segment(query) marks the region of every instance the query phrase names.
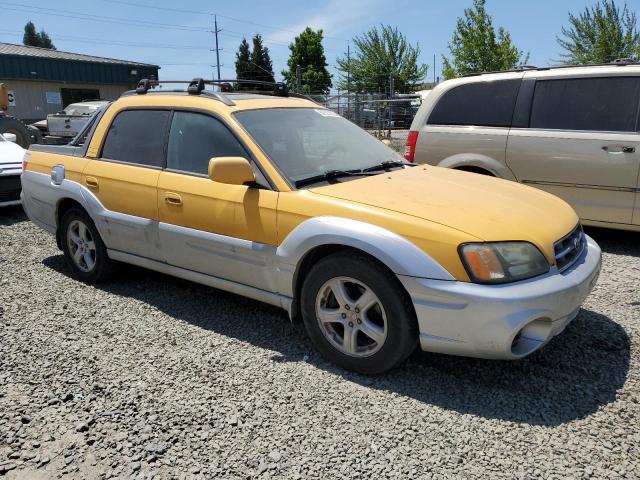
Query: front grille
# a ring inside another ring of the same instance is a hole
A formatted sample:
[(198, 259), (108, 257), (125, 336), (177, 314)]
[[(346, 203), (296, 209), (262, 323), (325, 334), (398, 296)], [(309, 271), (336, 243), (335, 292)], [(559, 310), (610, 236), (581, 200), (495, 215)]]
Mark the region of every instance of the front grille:
[(586, 246), (586, 239), (581, 226), (579, 224), (572, 232), (558, 241), (554, 245), (554, 250), (556, 265), (559, 271), (567, 270), (582, 254)]
[(11, 176), (0, 176), (0, 202), (4, 202), (13, 201), (19, 200), (21, 191), (21, 184), (19, 175), (13, 175)]

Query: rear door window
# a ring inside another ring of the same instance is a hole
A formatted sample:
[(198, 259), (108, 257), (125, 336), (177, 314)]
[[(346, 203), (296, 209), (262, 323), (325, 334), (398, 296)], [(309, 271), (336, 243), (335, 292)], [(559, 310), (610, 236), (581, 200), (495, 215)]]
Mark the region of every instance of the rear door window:
[(636, 131), (638, 108), (640, 97), (640, 77), (610, 77), (606, 78), (586, 78), (547, 80), (537, 80), (531, 111), (530, 128), (572, 130), (626, 132)]
[(164, 162), (165, 141), (170, 112), (163, 110), (126, 110), (119, 113), (112, 122), (107, 133), (103, 147), (101, 157), (106, 159), (154, 167), (162, 167)]
[(510, 127), (516, 99), (521, 79), (484, 82), (475, 82), (454, 87), (443, 95), (434, 108), (428, 119), (428, 125), (463, 125), (497, 127)]

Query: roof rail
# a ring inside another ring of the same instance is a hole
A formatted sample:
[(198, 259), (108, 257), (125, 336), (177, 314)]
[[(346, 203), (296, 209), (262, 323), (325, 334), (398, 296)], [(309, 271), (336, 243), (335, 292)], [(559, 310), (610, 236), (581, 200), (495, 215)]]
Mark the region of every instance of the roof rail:
[(216, 85), (220, 86), (221, 91), (226, 93), (234, 91), (233, 84), (241, 84), (273, 87), (272, 93), (268, 90), (260, 90), (260, 93), (266, 94), (270, 93), (275, 96), (281, 96), (285, 97), (289, 95), (289, 90), (287, 85), (281, 82), (269, 82), (256, 80), (238, 79), (205, 80), (202, 78), (195, 78), (191, 81), (179, 80), (166, 80), (160, 81), (152, 78), (150, 79), (144, 79), (140, 80), (135, 90), (135, 94), (145, 94), (156, 87), (163, 84), (188, 84), (187, 92), (194, 95), (201, 94), (204, 90), (206, 85)]
[(610, 66), (627, 66), (640, 65), (639, 61), (629, 58), (620, 58), (622, 59), (617, 59), (609, 63), (591, 64), (571, 64), (552, 66), (544, 66), (540, 67), (524, 65), (516, 67), (510, 70), (496, 71), (476, 72), (462, 75), (461, 78), (477, 76), (488, 74), (507, 73), (520, 72), (532, 70), (537, 71), (542, 71), (559, 69), (574, 68), (599, 67)]

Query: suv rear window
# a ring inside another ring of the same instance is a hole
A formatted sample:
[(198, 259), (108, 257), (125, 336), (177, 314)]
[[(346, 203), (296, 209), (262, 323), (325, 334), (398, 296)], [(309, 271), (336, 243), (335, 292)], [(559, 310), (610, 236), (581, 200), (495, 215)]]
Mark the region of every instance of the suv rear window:
[(606, 78), (584, 78), (537, 81), (531, 111), (530, 128), (597, 131), (617, 131), (628, 132), (635, 131), (640, 97), (640, 77), (610, 77)]
[(162, 167), (164, 162), (164, 150), (167, 127), (170, 112), (162, 110), (126, 110), (119, 113), (110, 125), (103, 147), (101, 157), (107, 159), (148, 166)]
[(476, 82), (458, 86), (445, 93), (436, 105), (430, 115), (427, 123), (433, 125), (465, 125), (499, 127), (510, 127), (516, 99), (521, 80), (515, 79), (513, 80), (502, 80), (487, 82)]

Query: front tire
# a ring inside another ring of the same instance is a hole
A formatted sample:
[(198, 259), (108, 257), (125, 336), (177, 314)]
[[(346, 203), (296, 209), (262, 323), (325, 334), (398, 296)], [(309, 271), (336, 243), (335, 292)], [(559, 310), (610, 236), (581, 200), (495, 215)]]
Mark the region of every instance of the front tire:
[(365, 374), (378, 374), (394, 368), (406, 359), (416, 347), (418, 336), (415, 314), (409, 298), (395, 276), (384, 267), (366, 255), (355, 253), (337, 253), (324, 258), (311, 268), (303, 283), (301, 295), (301, 313), (306, 330), (313, 344), (321, 354), (334, 363), (346, 369)]
[(63, 251), (68, 264), (77, 278), (88, 283), (95, 283), (108, 279), (113, 269), (113, 261), (108, 257), (106, 248), (92, 220), (84, 210), (77, 208), (72, 208), (63, 214), (61, 225), (61, 234)]

